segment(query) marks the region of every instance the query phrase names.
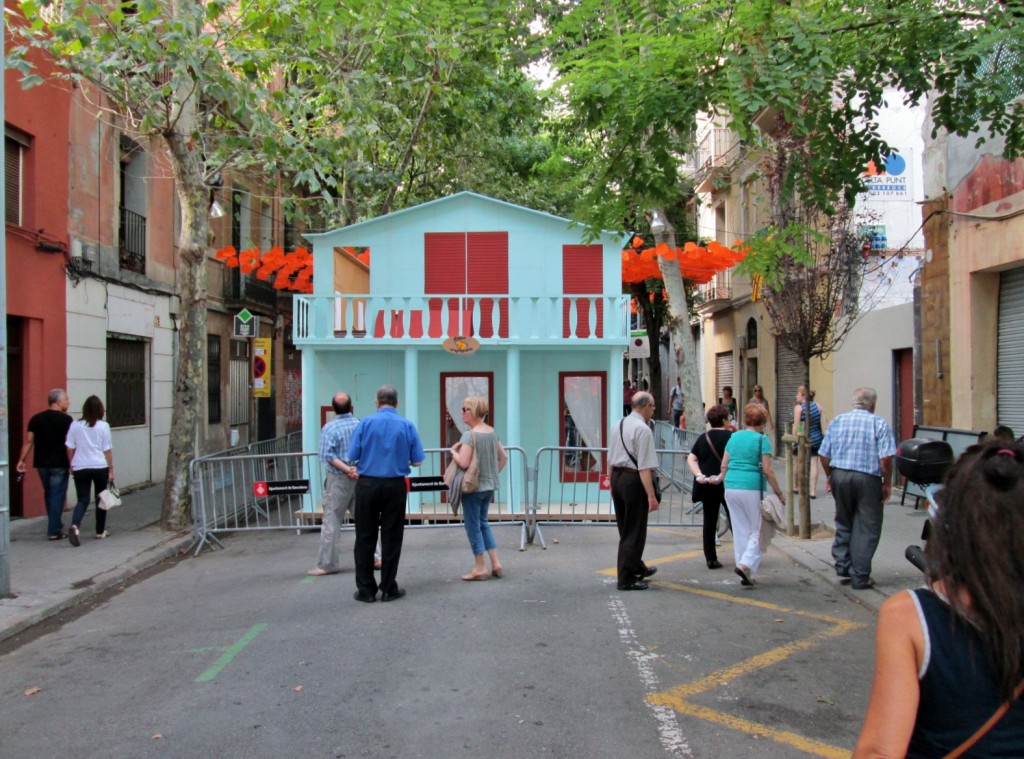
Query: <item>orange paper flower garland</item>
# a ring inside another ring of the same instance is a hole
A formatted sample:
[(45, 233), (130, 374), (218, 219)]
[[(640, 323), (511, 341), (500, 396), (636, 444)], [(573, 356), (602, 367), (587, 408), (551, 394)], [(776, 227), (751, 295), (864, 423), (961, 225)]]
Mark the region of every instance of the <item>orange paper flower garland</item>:
[(223, 261), (228, 268), (239, 268), (243, 274), (249, 274), (255, 271), (257, 279), (268, 282), (274, 274), (273, 286), (275, 289), (286, 290), (307, 294), (312, 294), (313, 258), (308, 249), (300, 247), (289, 253), (285, 253), (281, 247), (275, 246), (262, 255), (257, 248), (246, 249), (239, 252), (231, 245), (216, 251), (216, 258)]

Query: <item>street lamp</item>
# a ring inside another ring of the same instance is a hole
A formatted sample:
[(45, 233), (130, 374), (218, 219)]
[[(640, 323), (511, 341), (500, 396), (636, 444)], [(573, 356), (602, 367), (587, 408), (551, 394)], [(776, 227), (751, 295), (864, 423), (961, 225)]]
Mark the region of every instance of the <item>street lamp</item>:
[(663, 234), (667, 230), (667, 225), (665, 220), (657, 209), (651, 211), (650, 228), (651, 233), (656, 236)]

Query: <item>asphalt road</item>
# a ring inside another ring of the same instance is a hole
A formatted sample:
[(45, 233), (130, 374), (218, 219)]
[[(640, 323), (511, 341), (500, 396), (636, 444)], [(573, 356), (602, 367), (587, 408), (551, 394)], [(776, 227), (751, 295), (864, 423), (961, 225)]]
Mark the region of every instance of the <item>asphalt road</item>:
[[(158, 571), (23, 637), (17, 648), (0, 650), (0, 756), (149, 757), (660, 757), (848, 757), (862, 720), (871, 678), (874, 614), (770, 548), (757, 589), (742, 589), (731, 570), (706, 570), (696, 529), (652, 529), (645, 558), (660, 568), (648, 592), (618, 592), (614, 580), (615, 527), (544, 527), (549, 548), (518, 552), (518, 527), (497, 528), (506, 576), (498, 581), (460, 582), (472, 561), (462, 528), (407, 530), (399, 581), (409, 595), (396, 603), (355, 603), (353, 573), (314, 578), (304, 576), (315, 560), (319, 534), (270, 533), (229, 537), (224, 550), (168, 562)], [(731, 566), (731, 542), (721, 548)]]

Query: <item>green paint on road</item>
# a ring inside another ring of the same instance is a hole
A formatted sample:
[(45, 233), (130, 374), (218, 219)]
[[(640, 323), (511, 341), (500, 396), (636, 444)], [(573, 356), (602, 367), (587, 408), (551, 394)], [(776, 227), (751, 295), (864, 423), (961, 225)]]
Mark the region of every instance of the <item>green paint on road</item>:
[(240, 639), (226, 650), (222, 656), (209, 668), (196, 678), (196, 682), (210, 682), (250, 643), (268, 626), (264, 623), (260, 623), (255, 625)]
[(315, 581), (318, 578), (315, 576), (308, 576), (301, 581), (301, 584), (308, 584)]

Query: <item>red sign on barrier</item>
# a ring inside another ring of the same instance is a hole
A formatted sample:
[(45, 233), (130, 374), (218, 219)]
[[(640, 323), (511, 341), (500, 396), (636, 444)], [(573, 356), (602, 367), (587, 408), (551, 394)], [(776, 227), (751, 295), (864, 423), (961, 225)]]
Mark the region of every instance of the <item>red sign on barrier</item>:
[(611, 490), (610, 480), (609, 476), (606, 474), (601, 474), (599, 481), (599, 490)]

